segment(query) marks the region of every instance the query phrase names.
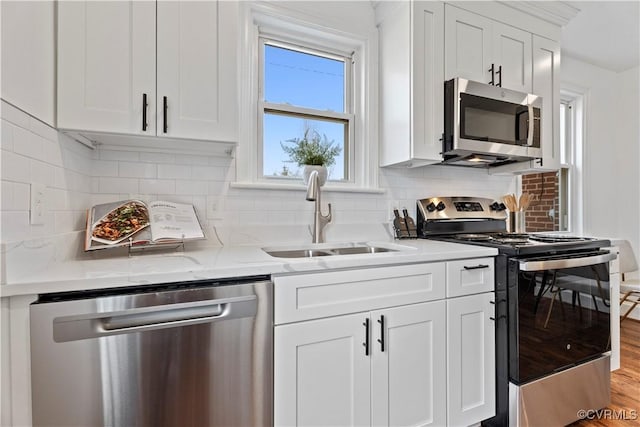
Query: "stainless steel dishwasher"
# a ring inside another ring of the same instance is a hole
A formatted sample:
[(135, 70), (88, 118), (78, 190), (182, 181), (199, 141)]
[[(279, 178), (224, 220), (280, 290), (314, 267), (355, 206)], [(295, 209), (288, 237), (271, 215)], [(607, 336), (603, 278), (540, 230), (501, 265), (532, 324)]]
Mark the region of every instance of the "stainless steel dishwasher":
[(243, 426), (269, 426), (273, 421), (273, 288), (268, 276), (241, 279), (191, 282), (142, 287), (132, 290), (113, 289), (90, 292), (73, 292), (43, 295), (30, 307), (31, 337), (33, 426)]

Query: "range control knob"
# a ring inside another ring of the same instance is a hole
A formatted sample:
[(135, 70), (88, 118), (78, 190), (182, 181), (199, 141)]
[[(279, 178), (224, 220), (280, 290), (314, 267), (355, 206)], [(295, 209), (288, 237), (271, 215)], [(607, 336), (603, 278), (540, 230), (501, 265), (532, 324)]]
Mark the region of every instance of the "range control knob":
[(428, 212), (432, 212), (436, 210), (436, 205), (432, 202), (426, 206), (426, 208)]
[(437, 210), (440, 211), (444, 210), (446, 207), (445, 205), (442, 201), (438, 203), (436, 207)]
[(490, 209), (494, 211), (502, 211), (506, 209), (506, 207), (503, 203), (493, 202), (490, 206), (489, 204)]

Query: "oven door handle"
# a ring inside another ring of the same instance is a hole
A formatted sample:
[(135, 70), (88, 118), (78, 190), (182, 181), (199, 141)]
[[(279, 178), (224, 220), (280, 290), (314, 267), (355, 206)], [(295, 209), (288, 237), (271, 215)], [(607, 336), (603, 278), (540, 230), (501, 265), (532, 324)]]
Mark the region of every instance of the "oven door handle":
[(579, 258), (571, 258), (556, 260), (528, 261), (523, 261), (519, 262), (519, 271), (537, 271), (552, 270), (588, 266), (608, 262), (615, 259), (618, 255), (612, 253), (598, 255)]

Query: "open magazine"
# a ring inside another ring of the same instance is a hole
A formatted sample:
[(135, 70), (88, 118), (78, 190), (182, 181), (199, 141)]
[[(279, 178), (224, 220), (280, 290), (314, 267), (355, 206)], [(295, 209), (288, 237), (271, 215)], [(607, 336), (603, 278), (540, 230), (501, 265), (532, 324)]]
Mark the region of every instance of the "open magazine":
[(164, 201), (144, 202), (136, 200), (127, 200), (118, 202), (97, 205), (88, 210), (85, 244), (85, 251), (124, 246), (135, 246), (178, 243), (183, 241), (205, 239), (204, 233), (192, 205)]

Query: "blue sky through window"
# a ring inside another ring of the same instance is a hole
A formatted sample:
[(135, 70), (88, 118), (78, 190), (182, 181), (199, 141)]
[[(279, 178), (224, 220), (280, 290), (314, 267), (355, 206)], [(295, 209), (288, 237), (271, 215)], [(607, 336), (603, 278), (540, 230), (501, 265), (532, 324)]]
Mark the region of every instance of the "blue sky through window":
[[(342, 61), (265, 44), (264, 49), (264, 100), (271, 103), (279, 103), (325, 111), (344, 112), (345, 89), (344, 78), (345, 65)], [(280, 143), (287, 144), (285, 140), (302, 137), (308, 125), (343, 148), (330, 172), (329, 179), (336, 180), (344, 179), (345, 123), (310, 119), (276, 114), (265, 113), (263, 124), (263, 175), (268, 176), (281, 176), (285, 167), (289, 172), (289, 176), (301, 175), (301, 167), (294, 163), (288, 162), (288, 156), (282, 151)]]

